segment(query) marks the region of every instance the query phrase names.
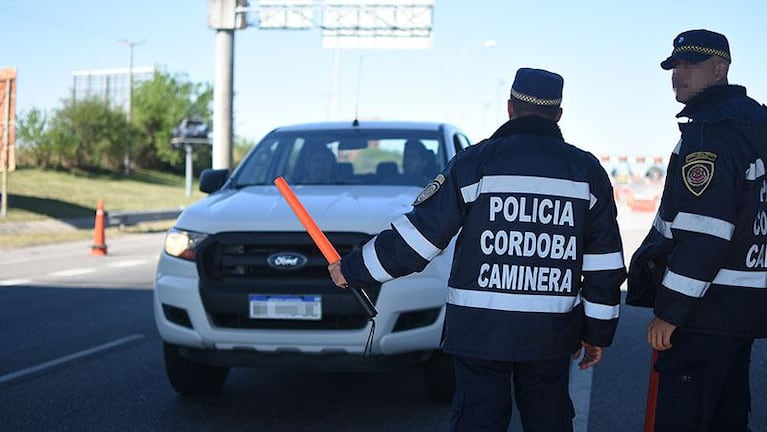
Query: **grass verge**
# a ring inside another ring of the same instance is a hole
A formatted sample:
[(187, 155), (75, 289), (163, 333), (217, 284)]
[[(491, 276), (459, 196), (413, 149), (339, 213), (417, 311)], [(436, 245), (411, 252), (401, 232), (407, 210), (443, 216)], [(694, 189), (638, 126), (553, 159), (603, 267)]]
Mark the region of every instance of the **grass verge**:
[(37, 220), (94, 217), (99, 199), (103, 199), (106, 211), (120, 211), (171, 209), (184, 207), (205, 196), (197, 190), (197, 183), (193, 184), (191, 197), (186, 197), (184, 177), (155, 171), (138, 170), (129, 175), (81, 174), (33, 169), (20, 169), (8, 174), (8, 205), (6, 217), (0, 219), (0, 223)]
[[(88, 239), (93, 237), (92, 223), (86, 230), (67, 227), (63, 229), (35, 229), (31, 223), (29, 228), (3, 230), (3, 225), (24, 222), (95, 218), (95, 212), (99, 199), (103, 199), (106, 211), (126, 211), (172, 209), (182, 208), (205, 196), (197, 190), (197, 183), (193, 184), (191, 197), (186, 197), (185, 180), (183, 176), (154, 171), (138, 170), (127, 176), (83, 173), (79, 174), (54, 171), (42, 171), (35, 169), (20, 169), (8, 174), (8, 195), (6, 216), (0, 219), (0, 248), (5, 248)], [(164, 231), (172, 225), (173, 221), (161, 221), (153, 223), (141, 224), (120, 230), (116, 228), (106, 228), (105, 235), (109, 238), (135, 232), (151, 232)]]

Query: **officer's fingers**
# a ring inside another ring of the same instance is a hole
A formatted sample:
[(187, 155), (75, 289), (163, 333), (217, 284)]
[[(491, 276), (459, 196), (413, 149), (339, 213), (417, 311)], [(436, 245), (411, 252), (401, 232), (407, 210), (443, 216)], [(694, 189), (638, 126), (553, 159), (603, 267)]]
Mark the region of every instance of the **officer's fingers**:
[(582, 370), (586, 369), (598, 363), (601, 357), (602, 348), (591, 345), (585, 342), (582, 342), (584, 352), (583, 357), (579, 363), (579, 368)]
[(585, 370), (597, 364), (600, 360), (598, 359), (589, 359), (582, 361), (579, 365), (580, 370)]
[(652, 348), (659, 351), (663, 351), (671, 348), (670, 337), (670, 332), (664, 331), (664, 329), (655, 327), (652, 331), (651, 336), (652, 341), (650, 344)]
[(601, 347), (592, 347), (593, 355), (597, 363), (598, 362), (601, 360), (601, 359), (603, 355), (604, 349)]
[(345, 278), (341, 275), (339, 273), (339, 275), (333, 278), (334, 283), (339, 287), (344, 289), (348, 287), (348, 283)]
[(587, 351), (582, 360), (579, 364), (579, 369), (584, 370), (597, 364), (601, 359), (601, 355), (597, 355), (592, 352)]
[(658, 334), (658, 333), (657, 329), (651, 327), (648, 331), (648, 343), (653, 349), (658, 350), (662, 350), (660, 341), (662, 340)]
[(648, 326), (647, 333), (647, 344), (654, 348), (654, 335), (653, 328), (652, 326)]
[(342, 288), (346, 288), (348, 284), (340, 269), (340, 262), (336, 262), (328, 266), (328, 268), (331, 278), (336, 285)]
[(662, 345), (664, 350), (668, 349), (672, 347), (671, 341), (671, 337), (673, 332), (674, 331), (670, 329), (666, 329), (662, 334)]
[(604, 349), (600, 347), (592, 346), (591, 349), (591, 355), (594, 361), (594, 365), (595, 364), (602, 360)]

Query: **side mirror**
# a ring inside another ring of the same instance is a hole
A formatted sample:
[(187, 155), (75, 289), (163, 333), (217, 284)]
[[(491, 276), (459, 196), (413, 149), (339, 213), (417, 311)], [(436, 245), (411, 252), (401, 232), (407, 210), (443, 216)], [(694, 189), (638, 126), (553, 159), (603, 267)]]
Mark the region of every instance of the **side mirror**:
[(199, 184), (199, 189), (201, 192), (210, 194), (220, 189), (226, 181), (229, 175), (229, 169), (206, 169), (202, 171)]

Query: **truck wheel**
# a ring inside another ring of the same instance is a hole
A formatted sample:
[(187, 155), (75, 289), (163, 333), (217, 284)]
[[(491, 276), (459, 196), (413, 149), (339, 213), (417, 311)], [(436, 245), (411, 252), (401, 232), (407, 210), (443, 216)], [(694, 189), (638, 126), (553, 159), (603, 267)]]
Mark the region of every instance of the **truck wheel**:
[(442, 403), (452, 401), (455, 387), (454, 366), (454, 362), (453, 357), (445, 353), (441, 351), (434, 351), (429, 359), (423, 366), (424, 372), (425, 385), (429, 398), (433, 401)]
[(179, 351), (179, 347), (168, 343), (164, 343), (164, 358), (166, 373), (173, 388), (179, 393), (183, 395), (198, 396), (207, 396), (215, 394), (219, 392), (227, 378), (230, 368), (210, 366), (194, 362), (182, 356)]

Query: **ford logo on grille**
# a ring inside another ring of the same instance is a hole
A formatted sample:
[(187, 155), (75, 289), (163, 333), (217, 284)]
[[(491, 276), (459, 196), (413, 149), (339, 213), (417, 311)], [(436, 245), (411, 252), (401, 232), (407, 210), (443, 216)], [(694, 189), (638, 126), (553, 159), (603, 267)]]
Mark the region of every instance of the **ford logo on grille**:
[(283, 252), (279, 253), (273, 254), (267, 258), (268, 265), (279, 270), (296, 270), (306, 265), (308, 259), (303, 255), (291, 252)]

